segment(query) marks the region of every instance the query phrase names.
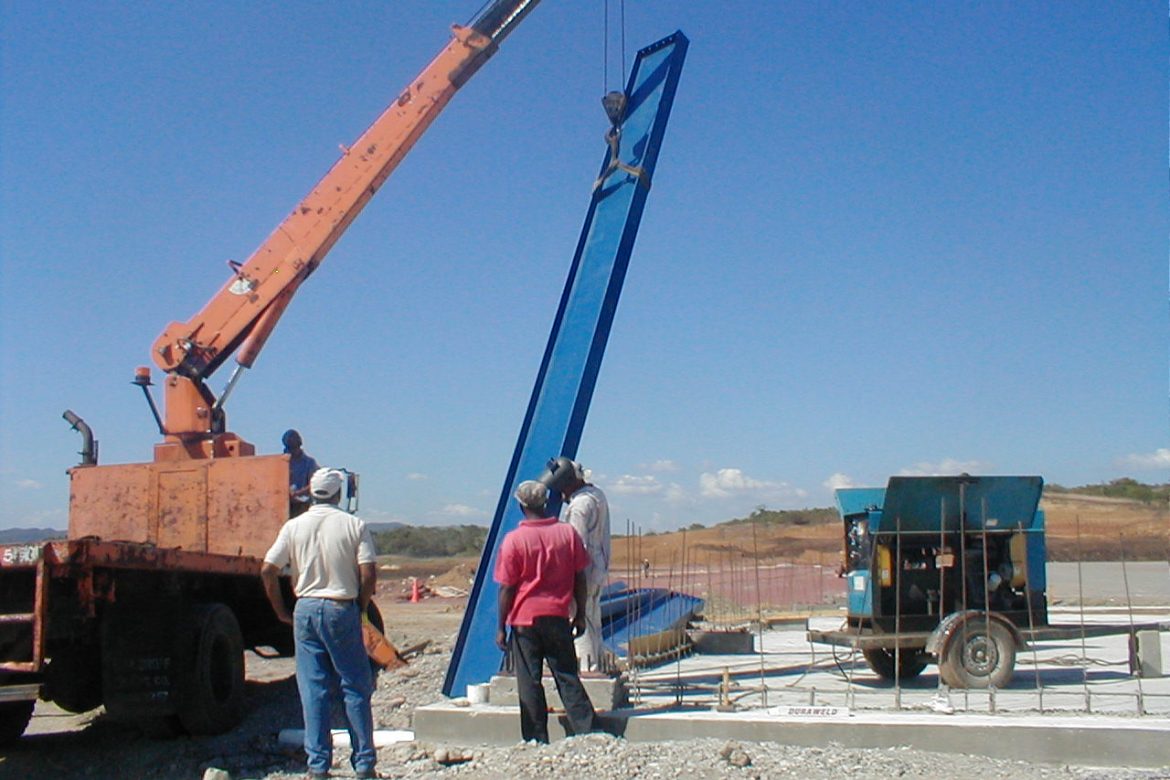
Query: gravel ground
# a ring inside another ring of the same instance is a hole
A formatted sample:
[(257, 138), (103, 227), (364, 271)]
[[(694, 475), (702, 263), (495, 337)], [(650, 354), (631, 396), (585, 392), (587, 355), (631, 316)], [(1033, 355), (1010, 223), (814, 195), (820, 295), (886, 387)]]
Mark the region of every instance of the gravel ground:
[[(1170, 772), (1045, 765), (903, 749), (859, 750), (828, 745), (812, 748), (708, 739), (654, 744), (628, 742), (598, 733), (543, 746), (519, 743), (509, 748), (449, 747), (413, 742), (380, 749), (378, 770), (384, 778), (507, 778), (685, 778), (690, 779), (799, 777), (805, 780), (852, 778), (933, 778), (937, 777), (1024, 780), (1055, 778), (1146, 780), (1170, 777)], [(284, 659), (250, 665), (249, 711), (242, 725), (225, 736), (158, 741), (143, 737), (132, 727), (109, 720), (101, 712), (81, 718), (38, 711), (43, 733), (32, 733), (0, 758), (0, 778), (39, 780), (74, 778), (157, 780), (200, 780), (211, 767), (226, 771), (218, 780), (285, 780), (304, 776), (303, 752), (281, 746), (275, 737), (281, 728), (299, 728), (300, 714), (291, 661)], [(442, 700), (440, 688), (448, 663), (459, 609), (435, 605), (428, 621), (391, 615), (391, 636), (401, 647), (420, 640), (430, 624), (439, 635), (407, 668), (381, 674), (374, 700), (375, 723), (379, 729), (410, 729), (413, 708)], [(334, 777), (352, 777), (344, 747), (335, 753)], [(413, 615), (423, 612), (422, 605), (411, 605)]]
[[(583, 777), (709, 780), (721, 779), (750, 780), (791, 776), (809, 780), (849, 778), (979, 778), (983, 780), (1046, 780), (1052, 778), (1147, 780), (1170, 777), (1170, 772), (1069, 767), (902, 749), (869, 750), (847, 749), (832, 745), (814, 748), (708, 739), (660, 743), (630, 743), (608, 735), (594, 734), (556, 742), (546, 746), (518, 742), (514, 747), (448, 747), (415, 742), (380, 749), (378, 769), (384, 778), (477, 778), (494, 779)], [(439, 644), (402, 671), (383, 675), (374, 701), (375, 721), (383, 729), (408, 729), (413, 707), (442, 700), (439, 690), (449, 659), (448, 646)], [(233, 778), (254, 777), (279, 780), (303, 777), (299, 763), (294, 768), (263, 775), (233, 774)], [(335, 776), (351, 776), (343, 749), (335, 762)]]

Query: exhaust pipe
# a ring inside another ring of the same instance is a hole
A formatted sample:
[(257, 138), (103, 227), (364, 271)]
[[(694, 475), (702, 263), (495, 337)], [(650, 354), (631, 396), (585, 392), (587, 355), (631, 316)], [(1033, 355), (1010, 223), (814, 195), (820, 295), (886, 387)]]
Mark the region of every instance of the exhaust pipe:
[(83, 440), (83, 449), (78, 453), (82, 456), (81, 466), (92, 466), (97, 465), (98, 443), (93, 436), (92, 430), (84, 420), (70, 410), (66, 410), (62, 416), (71, 426), (75, 430), (81, 433)]

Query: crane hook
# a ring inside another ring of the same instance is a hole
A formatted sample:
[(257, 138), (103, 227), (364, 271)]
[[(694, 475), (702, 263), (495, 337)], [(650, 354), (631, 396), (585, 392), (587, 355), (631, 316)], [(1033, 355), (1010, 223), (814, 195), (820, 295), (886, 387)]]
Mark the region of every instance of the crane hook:
[(617, 170), (621, 170), (633, 176), (649, 190), (651, 182), (649, 176), (642, 166), (632, 166), (620, 160), (621, 125), (624, 121), (628, 102), (626, 94), (621, 91), (611, 91), (602, 97), (602, 104), (611, 125), (605, 135), (605, 139), (610, 148), (610, 161), (606, 168), (594, 183), (592, 191), (596, 192), (610, 175)]

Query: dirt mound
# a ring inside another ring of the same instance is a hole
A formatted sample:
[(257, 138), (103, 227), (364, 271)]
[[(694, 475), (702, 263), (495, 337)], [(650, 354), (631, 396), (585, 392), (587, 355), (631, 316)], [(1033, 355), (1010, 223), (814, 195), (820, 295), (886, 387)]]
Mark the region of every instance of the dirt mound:
[(439, 587), (451, 587), (466, 590), (470, 589), (475, 577), (475, 567), (466, 563), (459, 563), (442, 574), (429, 578), (426, 583), (432, 590)]

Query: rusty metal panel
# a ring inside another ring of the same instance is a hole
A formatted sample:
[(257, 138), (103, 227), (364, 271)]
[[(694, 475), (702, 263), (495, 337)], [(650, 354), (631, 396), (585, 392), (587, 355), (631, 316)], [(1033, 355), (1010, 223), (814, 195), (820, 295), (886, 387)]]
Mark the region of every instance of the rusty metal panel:
[(156, 470), (157, 498), (157, 527), (151, 538), (160, 548), (178, 548), (194, 551), (207, 551), (207, 472), (206, 463), (186, 464), (178, 468), (160, 468)]
[(122, 464), (105, 466), (77, 467), (70, 470), (70, 503), (69, 538), (74, 539), (88, 536), (144, 543), (153, 541), (151, 535), (154, 499), (152, 487), (154, 480), (153, 464)]
[(195, 461), (172, 461), (77, 468), (71, 470), (69, 539), (94, 536), (107, 541), (121, 541), (187, 550), (262, 557), (288, 515), (288, 459), (286, 455), (236, 457)]
[(193, 571), (221, 574), (251, 576), (259, 573), (260, 561), (257, 557), (194, 552), (184, 550), (159, 548), (152, 545), (142, 545), (119, 542), (98, 542), (91, 540), (71, 541), (70, 562), (74, 567), (85, 569), (105, 568), (118, 569)]
[(214, 460), (210, 462), (207, 497), (207, 548), (209, 552), (231, 555), (247, 555), (262, 558), (288, 517), (289, 473), (287, 455), (277, 455)]

